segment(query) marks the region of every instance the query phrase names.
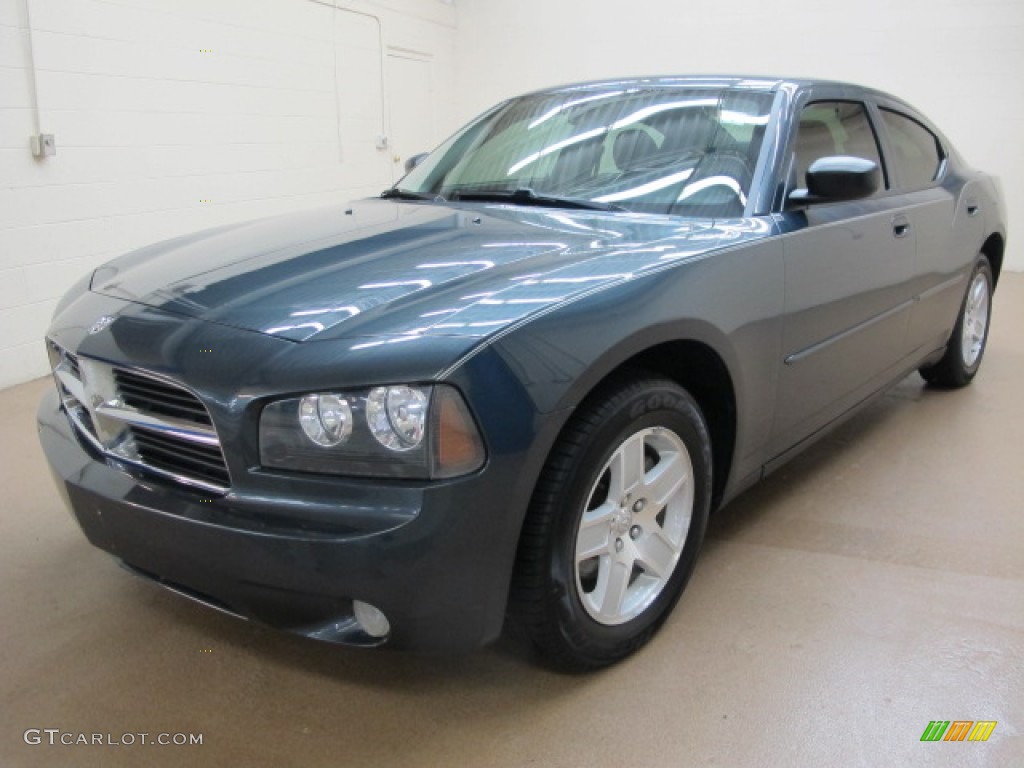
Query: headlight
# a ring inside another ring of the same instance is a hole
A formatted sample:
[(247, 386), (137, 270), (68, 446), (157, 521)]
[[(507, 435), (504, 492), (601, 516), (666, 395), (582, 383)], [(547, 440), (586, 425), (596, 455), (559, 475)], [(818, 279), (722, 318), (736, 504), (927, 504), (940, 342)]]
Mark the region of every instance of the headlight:
[(414, 449), (422, 440), (426, 426), (428, 397), (422, 389), (406, 386), (377, 387), (370, 391), (367, 400), (367, 423), (372, 434), (383, 446), (396, 451), (404, 451)]
[(425, 479), (453, 477), (474, 471), (483, 465), (485, 457), (483, 445), (475, 424), (460, 394), (448, 385), (420, 386), (394, 385), (358, 391), (317, 393), (273, 402), (264, 408), (260, 421), (260, 463), (267, 468), (357, 476), (382, 476)]
[(336, 395), (330, 394), (304, 396), (299, 402), (299, 422), (306, 436), (317, 445), (328, 447), (335, 446), (345, 441), (352, 432), (352, 411), (347, 401)]

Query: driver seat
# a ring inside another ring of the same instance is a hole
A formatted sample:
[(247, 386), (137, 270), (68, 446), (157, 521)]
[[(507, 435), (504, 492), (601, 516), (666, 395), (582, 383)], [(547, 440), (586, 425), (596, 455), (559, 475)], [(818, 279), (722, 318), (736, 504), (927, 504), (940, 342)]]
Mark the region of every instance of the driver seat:
[(616, 166), (620, 172), (639, 167), (644, 167), (646, 163), (658, 150), (658, 146), (654, 139), (646, 132), (638, 128), (628, 128), (621, 131), (615, 138), (613, 146), (613, 158)]

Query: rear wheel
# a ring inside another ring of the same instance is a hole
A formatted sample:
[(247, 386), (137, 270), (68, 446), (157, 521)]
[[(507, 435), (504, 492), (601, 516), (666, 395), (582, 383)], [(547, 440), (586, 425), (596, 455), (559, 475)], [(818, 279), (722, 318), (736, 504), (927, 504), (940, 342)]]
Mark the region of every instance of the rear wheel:
[(993, 282), (991, 267), (985, 254), (980, 254), (971, 276), (959, 316), (943, 358), (936, 364), (919, 369), (922, 376), (930, 385), (945, 388), (957, 388), (965, 386), (974, 378), (981, 364), (986, 345), (990, 319)]
[(536, 646), (555, 666), (568, 671), (587, 671), (614, 663), (643, 646), (666, 619), (693, 570), (706, 525), (711, 496), (711, 452), (707, 426), (695, 401), (675, 383), (656, 377), (610, 385), (583, 405), (557, 444), (539, 482), (521, 537), (512, 606)]

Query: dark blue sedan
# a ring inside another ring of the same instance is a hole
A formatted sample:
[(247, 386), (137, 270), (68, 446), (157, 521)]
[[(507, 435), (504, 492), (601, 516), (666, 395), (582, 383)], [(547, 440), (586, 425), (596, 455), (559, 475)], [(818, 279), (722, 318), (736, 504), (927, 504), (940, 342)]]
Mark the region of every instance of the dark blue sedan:
[(681, 77), (588, 83), (534, 93), (497, 105), (424, 158), (379, 199), (223, 227), (159, 244), (116, 259), (83, 279), (59, 304), (47, 340), (56, 386), (39, 408), (40, 437), (60, 488), (88, 539), (143, 576), (215, 607), (310, 637), (354, 645), (462, 650), (493, 641), (507, 620), (518, 622), (554, 665), (578, 671), (615, 663), (644, 644), (666, 619), (694, 568), (709, 514), (895, 382), (917, 369), (932, 387), (966, 386), (981, 365), (1006, 239), (1005, 209), (997, 180), (970, 168), (931, 121), (893, 96), (842, 83), (722, 77)]

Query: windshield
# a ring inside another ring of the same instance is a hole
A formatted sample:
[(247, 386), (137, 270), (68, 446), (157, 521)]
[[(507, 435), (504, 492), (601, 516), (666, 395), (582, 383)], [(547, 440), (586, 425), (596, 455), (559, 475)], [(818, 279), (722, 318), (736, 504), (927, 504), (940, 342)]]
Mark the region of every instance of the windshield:
[(457, 133), (400, 181), (396, 188), (411, 195), (461, 199), (502, 200), (520, 204), (553, 204), (562, 199), (574, 207), (620, 208), (641, 212), (703, 217), (742, 217), (754, 169), (769, 116), (772, 97), (768, 93), (726, 89), (653, 87), (631, 88), (608, 86), (526, 96), (500, 105)]

